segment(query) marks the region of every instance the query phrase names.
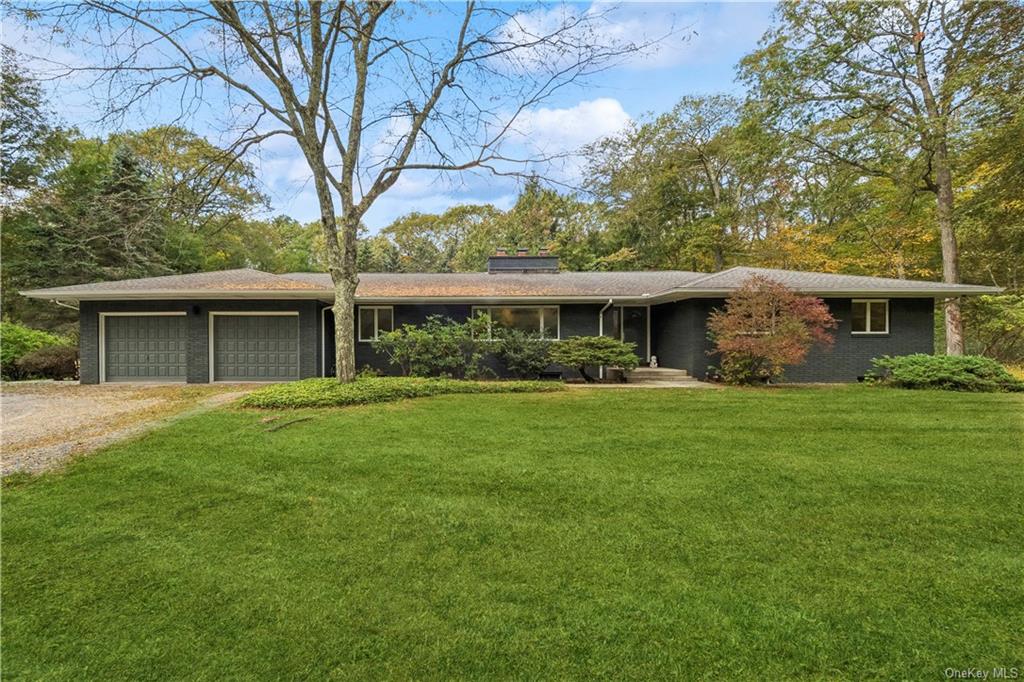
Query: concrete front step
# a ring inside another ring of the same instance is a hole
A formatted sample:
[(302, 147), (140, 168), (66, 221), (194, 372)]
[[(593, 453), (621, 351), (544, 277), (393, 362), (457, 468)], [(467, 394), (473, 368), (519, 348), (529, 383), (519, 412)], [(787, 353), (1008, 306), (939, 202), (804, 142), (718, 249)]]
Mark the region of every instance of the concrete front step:
[(641, 378), (657, 378), (684, 377), (689, 375), (687, 370), (667, 368), (654, 368), (640, 367), (629, 372), (629, 377)]
[(687, 376), (671, 379), (643, 379), (629, 378), (626, 383), (631, 384), (656, 385), (676, 385), (690, 383), (699, 383), (696, 378)]

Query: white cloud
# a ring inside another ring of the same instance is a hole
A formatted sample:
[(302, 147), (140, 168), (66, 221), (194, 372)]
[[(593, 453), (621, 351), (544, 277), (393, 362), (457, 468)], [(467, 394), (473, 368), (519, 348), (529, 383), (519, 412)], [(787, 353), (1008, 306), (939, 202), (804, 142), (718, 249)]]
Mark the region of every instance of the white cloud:
[(518, 65), (537, 71), (571, 64), (579, 53), (597, 44), (621, 48), (636, 46), (636, 51), (619, 58), (619, 65), (635, 69), (655, 69), (676, 64), (687, 50), (697, 15), (693, 10), (684, 10), (681, 5), (661, 4), (636, 4), (616, 5), (595, 1), (586, 9), (571, 5), (558, 5), (517, 14), (508, 20), (503, 28), (505, 38), (515, 43), (525, 43), (558, 35), (555, 43), (536, 48), (529, 54), (520, 52)]
[(439, 174), (427, 172), (404, 172), (388, 191), (388, 195), (407, 198), (425, 197), (437, 193), (444, 184), (443, 177)]
[[(570, 107), (559, 108), (543, 107), (523, 112), (516, 119), (501, 149), (506, 157), (536, 159), (528, 165), (530, 170), (549, 180), (569, 186), (577, 186), (583, 178), (583, 159), (580, 153), (583, 147), (602, 138), (620, 132), (632, 120), (619, 101), (613, 98), (599, 98), (582, 101)], [(518, 170), (528, 170), (520, 166)]]
[(587, 9), (587, 14), (595, 19), (603, 35), (619, 45), (635, 45), (643, 47), (626, 59), (624, 66), (635, 69), (657, 69), (678, 64), (684, 57), (690, 46), (694, 34), (695, 14), (692, 10), (684, 10), (682, 5), (612, 5), (596, 1)]
[[(597, 0), (584, 9), (577, 6), (563, 5), (519, 13), (505, 24), (504, 33), (512, 41), (548, 36), (569, 24), (576, 23), (576, 28), (565, 35), (569, 44), (588, 45), (599, 39), (618, 46), (636, 45), (642, 48), (622, 58), (620, 66), (634, 70), (651, 70), (690, 64), (712, 63), (741, 46), (753, 46), (769, 26), (771, 5), (767, 3), (733, 2), (706, 4), (629, 2), (618, 4)], [(573, 56), (570, 52), (551, 48), (522, 59), (521, 64), (540, 70), (553, 64), (568, 63)]]
[(371, 164), (378, 163), (396, 155), (400, 146), (412, 128), (412, 119), (408, 116), (402, 115), (389, 117), (383, 127), (379, 125), (375, 127), (380, 131), (376, 140), (369, 148), (366, 157), (366, 161)]
[[(582, 146), (619, 131), (632, 120), (619, 101), (613, 98), (596, 98), (565, 107), (542, 107), (524, 112), (518, 116), (503, 148), (506, 156), (520, 158), (558, 157), (551, 161), (531, 166), (544, 177), (569, 184), (579, 182), (582, 162), (575, 154)], [(395, 185), (378, 199), (364, 220), (373, 231), (412, 211), (441, 212), (454, 205), (491, 203), (503, 209), (511, 206), (517, 194), (515, 182), (508, 178), (499, 178), (486, 173), (442, 174), (423, 171), (405, 171)], [(257, 165), (259, 175), (287, 212), (302, 220), (315, 218), (316, 202), (309, 189), (310, 172), (300, 153), (283, 145), (272, 150), (263, 149)], [(379, 139), (386, 140), (401, 132), (400, 126), (389, 126)], [(518, 165), (518, 170), (528, 170)]]
[[(684, 65), (694, 66), (721, 62), (724, 55), (736, 54), (736, 58), (754, 46), (770, 25), (772, 5), (764, 3), (725, 2), (715, 5), (689, 8), (673, 15), (675, 33), (664, 41), (661, 48), (647, 66), (651, 68), (674, 67)], [(657, 21), (658, 15), (652, 14), (649, 19)]]
[(552, 108), (544, 107), (524, 112), (517, 118), (514, 126), (518, 139), (542, 154), (553, 154), (577, 151), (580, 147), (621, 130), (632, 120), (619, 101), (613, 98), (598, 98), (593, 100), (584, 100), (571, 107), (563, 108)]

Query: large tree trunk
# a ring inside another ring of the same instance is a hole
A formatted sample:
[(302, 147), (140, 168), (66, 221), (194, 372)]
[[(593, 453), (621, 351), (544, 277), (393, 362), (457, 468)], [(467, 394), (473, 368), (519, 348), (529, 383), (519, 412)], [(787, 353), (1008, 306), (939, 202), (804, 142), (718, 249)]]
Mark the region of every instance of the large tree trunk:
[(340, 270), (332, 265), (331, 270), (335, 291), (335, 300), (333, 308), (335, 323), (335, 343), (337, 378), (340, 383), (355, 381), (357, 371), (355, 356), (355, 295), (358, 283), (358, 275), (356, 265), (356, 241), (358, 220), (350, 217), (344, 217), (340, 237)]
[[(724, 250), (721, 244), (715, 244), (712, 249), (713, 265), (715, 271), (719, 271), (723, 270), (725, 265)], [(722, 235), (724, 236), (724, 226), (721, 230)]]
[[(722, 190), (719, 177), (711, 168), (707, 159), (702, 156), (701, 162), (713, 194), (713, 211), (717, 220), (721, 221)], [(725, 262), (723, 242), (728, 238), (727, 226), (721, 222), (718, 227), (718, 238), (712, 248), (713, 266), (716, 272), (724, 269)]]
[[(949, 166), (947, 145), (944, 141), (939, 143), (934, 159), (937, 194), (936, 216), (940, 230), (943, 267), (943, 282), (953, 284), (960, 284), (959, 259), (958, 248), (953, 219), (954, 200), (951, 171)], [(945, 301), (946, 354), (951, 355), (962, 355), (964, 351), (964, 336), (959, 298), (950, 298)]]
[(335, 301), (333, 307), (335, 326), (335, 356), (336, 375), (339, 382), (349, 382), (354, 380), (356, 376), (355, 345), (355, 319), (354, 315), (355, 285), (344, 281), (335, 283)]
[(586, 371), (586, 366), (581, 364), (577, 369), (586, 383), (594, 383), (595, 379)]
[(335, 298), (333, 308), (335, 324), (335, 358), (336, 376), (339, 382), (352, 382), (356, 376), (355, 345), (355, 294), (358, 283), (358, 275), (356, 265), (356, 241), (359, 219), (350, 215), (343, 217), (340, 238), (333, 200), (326, 178), (326, 169), (314, 165), (323, 162), (319, 157), (307, 155), (311, 166), (321, 214), (321, 229), (324, 237), (329, 271), (334, 285)]

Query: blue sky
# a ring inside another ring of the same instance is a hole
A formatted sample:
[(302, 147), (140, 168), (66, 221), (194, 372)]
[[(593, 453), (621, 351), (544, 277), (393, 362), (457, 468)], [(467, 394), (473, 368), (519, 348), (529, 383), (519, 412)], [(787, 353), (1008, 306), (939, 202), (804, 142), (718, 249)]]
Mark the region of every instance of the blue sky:
[[(772, 3), (651, 3), (629, 2), (615, 6), (606, 29), (623, 39), (639, 41), (672, 32), (655, 51), (633, 59), (589, 78), (586, 85), (567, 88), (524, 115), (524, 143), (546, 151), (568, 152), (599, 137), (613, 133), (631, 121), (668, 110), (684, 95), (742, 91), (734, 80), (734, 68), (739, 59), (754, 48), (771, 21)], [(518, 191), (517, 180), (480, 174), (440, 176), (430, 171), (406, 172), (398, 184), (377, 201), (364, 220), (372, 232), (411, 211), (435, 212), (460, 203), (491, 203), (507, 209)], [(275, 213), (284, 213), (302, 221), (313, 220), (319, 214), (304, 161), (291, 139), (279, 138), (251, 157)], [(88, 59), (89, 49), (74, 45), (75, 35), (65, 44), (52, 40), (41, 26), (15, 26), (5, 21), (4, 42), (37, 59), (31, 67), (44, 75), (52, 62), (80, 64)], [(98, 124), (97, 93), (64, 85), (53, 84), (55, 107), (65, 123), (77, 125), (87, 133), (99, 134), (113, 130), (110, 123)], [(155, 100), (148, 106), (131, 112), (117, 128), (141, 128), (178, 118), (169, 93), (166, 100)], [(210, 93), (205, 104), (219, 115), (200, 111), (186, 123), (216, 143), (223, 127), (224, 95)], [(572, 183), (579, 179), (578, 167), (571, 163), (549, 171), (552, 177)], [(426, 31), (442, 30), (451, 17), (450, 6), (439, 6)], [(585, 12), (594, 6), (587, 3), (575, 5), (575, 11)], [(548, 5), (532, 11), (541, 13), (556, 6)]]

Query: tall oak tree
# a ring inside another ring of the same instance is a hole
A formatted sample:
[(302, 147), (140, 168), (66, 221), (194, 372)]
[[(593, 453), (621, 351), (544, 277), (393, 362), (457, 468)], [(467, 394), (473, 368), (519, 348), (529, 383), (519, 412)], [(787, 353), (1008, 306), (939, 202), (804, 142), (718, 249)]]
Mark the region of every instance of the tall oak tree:
[[(985, 122), (992, 102), (1004, 83), (997, 75), (1017, 66), (1024, 50), (1024, 9), (1019, 2), (956, 2), (952, 0), (894, 0), (872, 3), (801, 0), (780, 5), (775, 26), (763, 38), (761, 48), (744, 59), (740, 70), (752, 93), (770, 112), (779, 130), (795, 134), (816, 147), (826, 159), (856, 167), (867, 177), (887, 177), (935, 196), (935, 220), (940, 236), (944, 282), (961, 282), (954, 199), (954, 169), (960, 141)], [(964, 342), (959, 299), (945, 301), (947, 353), (963, 354)]]

